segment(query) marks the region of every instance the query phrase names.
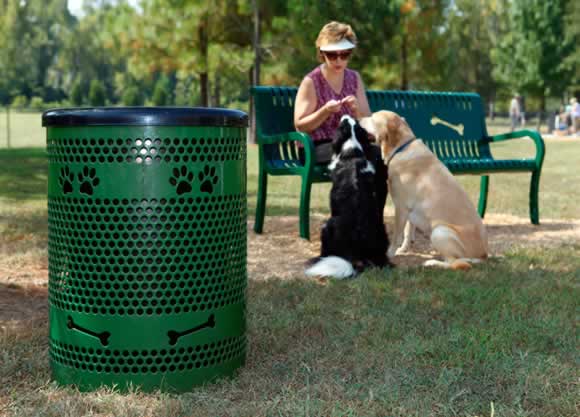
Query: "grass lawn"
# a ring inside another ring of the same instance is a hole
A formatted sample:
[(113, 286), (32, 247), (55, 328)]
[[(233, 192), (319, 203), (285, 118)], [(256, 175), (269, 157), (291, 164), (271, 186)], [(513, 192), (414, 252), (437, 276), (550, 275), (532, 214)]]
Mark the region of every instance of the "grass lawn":
[(45, 140), (45, 132), (41, 122), (41, 112), (20, 112), (10, 109), (8, 116), (5, 108), (0, 107), (0, 148), (6, 148), (9, 140), (11, 146), (16, 148), (21, 147), (33, 147), (44, 146)]
[[(121, 395), (108, 389), (83, 394), (70, 387), (59, 387), (51, 381), (48, 363), (48, 328), (46, 299), (47, 229), (46, 198), (47, 165), (42, 149), (0, 150), (0, 416), (149, 416), (153, 417), (222, 416), (568, 416), (578, 415), (578, 349), (577, 318), (580, 296), (580, 242), (555, 247), (519, 248), (463, 274), (415, 267), (390, 271), (370, 271), (351, 281), (322, 283), (297, 276), (292, 279), (252, 279), (248, 286), (248, 362), (238, 375), (181, 395), (133, 392)], [(579, 219), (580, 142), (547, 142), (547, 155), (541, 183), (540, 218)], [(489, 212), (527, 217), (529, 175), (495, 175), (491, 181)], [(298, 186), (294, 180), (276, 179), (270, 183), (268, 215), (296, 215), (298, 211)], [(254, 214), (256, 186), (256, 148), (250, 145), (248, 166), (249, 210)], [(328, 185), (316, 185), (313, 194), (313, 211), (327, 213)], [(533, 152), (533, 148), (523, 141), (496, 147), (497, 156)], [(475, 200), (479, 178), (458, 177)], [(265, 266), (277, 260), (264, 258)]]

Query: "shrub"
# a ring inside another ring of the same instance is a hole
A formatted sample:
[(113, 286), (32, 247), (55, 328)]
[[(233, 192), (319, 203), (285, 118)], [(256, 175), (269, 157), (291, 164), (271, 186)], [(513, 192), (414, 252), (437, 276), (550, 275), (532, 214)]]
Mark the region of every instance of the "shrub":
[(83, 90), (80, 81), (77, 81), (73, 84), (70, 95), (70, 100), (72, 104), (76, 106), (80, 106), (82, 105), (84, 100), (83, 95)]
[(45, 104), (42, 98), (37, 96), (35, 96), (31, 98), (29, 105), (30, 108), (36, 110), (43, 110), (45, 106)]
[(18, 108), (24, 108), (28, 107), (28, 100), (26, 96), (22, 95), (18, 95), (12, 100), (11, 107)]
[(164, 106), (168, 104), (169, 100), (169, 93), (167, 89), (166, 83), (160, 82), (163, 80), (159, 80), (156, 84), (152, 98), (152, 104), (155, 106)]
[(104, 106), (106, 99), (106, 95), (104, 87), (102, 83), (98, 80), (92, 80), (90, 85), (89, 96), (89, 101), (90, 105), (95, 106)]
[(121, 97), (121, 101), (123, 105), (128, 106), (139, 106), (143, 104), (144, 99), (141, 93), (139, 88), (135, 86), (131, 86), (126, 89)]

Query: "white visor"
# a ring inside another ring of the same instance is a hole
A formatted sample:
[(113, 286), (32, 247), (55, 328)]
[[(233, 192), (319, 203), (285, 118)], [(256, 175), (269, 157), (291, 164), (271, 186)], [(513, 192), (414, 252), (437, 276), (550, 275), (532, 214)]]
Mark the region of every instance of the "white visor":
[(332, 51), (347, 50), (355, 48), (356, 45), (351, 42), (348, 39), (344, 38), (338, 42), (327, 44), (320, 47), (320, 51)]

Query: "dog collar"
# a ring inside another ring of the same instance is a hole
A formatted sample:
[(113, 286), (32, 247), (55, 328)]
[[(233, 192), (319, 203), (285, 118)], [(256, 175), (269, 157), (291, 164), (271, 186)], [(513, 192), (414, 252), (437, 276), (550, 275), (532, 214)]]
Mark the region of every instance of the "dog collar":
[(411, 137), (408, 141), (401, 145), (393, 151), (387, 160), (385, 164), (387, 166), (388, 166), (392, 159), (399, 153), (405, 150), (412, 142), (416, 140), (416, 137)]

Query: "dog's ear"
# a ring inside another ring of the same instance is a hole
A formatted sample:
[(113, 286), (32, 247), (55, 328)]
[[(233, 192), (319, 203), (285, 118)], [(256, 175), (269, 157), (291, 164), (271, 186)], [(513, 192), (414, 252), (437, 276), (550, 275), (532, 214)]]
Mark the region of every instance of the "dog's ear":
[(392, 117), (388, 117), (387, 127), (390, 132), (397, 132), (400, 127), (402, 123), (402, 120), (400, 116), (393, 114)]
[(354, 127), (356, 139), (363, 148), (363, 149), (367, 149), (371, 144), (371, 140), (369, 139), (369, 135), (367, 131), (363, 128), (361, 127), (360, 123), (356, 123)]
[(351, 132), (351, 128), (348, 120), (343, 120), (339, 125), (338, 129), (334, 133), (332, 140), (332, 145), (333, 153), (337, 155), (340, 153), (344, 142), (350, 138)]
[(368, 116), (370, 117), (365, 117), (360, 120), (359, 124), (371, 135), (376, 138), (377, 136), (377, 130), (374, 122), (372, 116)]

